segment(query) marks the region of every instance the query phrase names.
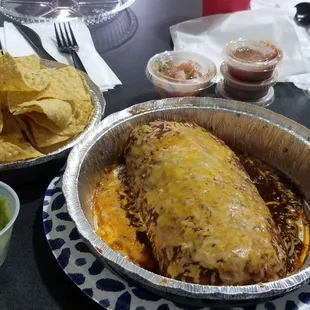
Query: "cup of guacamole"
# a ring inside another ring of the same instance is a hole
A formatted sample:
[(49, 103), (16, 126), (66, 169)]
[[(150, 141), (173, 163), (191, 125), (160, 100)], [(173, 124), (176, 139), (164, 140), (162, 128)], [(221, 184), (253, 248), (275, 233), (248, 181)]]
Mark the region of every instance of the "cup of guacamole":
[(19, 199), (17, 195), (13, 189), (6, 184), (0, 181), (0, 267), (4, 262), (7, 255), (12, 234), (13, 226), (18, 215), (20, 207)]

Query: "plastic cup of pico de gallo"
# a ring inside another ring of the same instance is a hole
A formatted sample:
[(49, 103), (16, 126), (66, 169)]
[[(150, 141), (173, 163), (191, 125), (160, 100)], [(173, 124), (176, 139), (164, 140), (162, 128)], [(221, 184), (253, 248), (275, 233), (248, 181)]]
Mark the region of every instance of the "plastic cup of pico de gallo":
[(148, 62), (146, 69), (146, 76), (153, 84), (158, 94), (161, 98), (195, 96), (199, 96), (214, 83), (214, 78), (217, 72), (215, 64), (208, 58), (203, 55), (194, 52), (180, 51), (168, 51), (154, 55)]

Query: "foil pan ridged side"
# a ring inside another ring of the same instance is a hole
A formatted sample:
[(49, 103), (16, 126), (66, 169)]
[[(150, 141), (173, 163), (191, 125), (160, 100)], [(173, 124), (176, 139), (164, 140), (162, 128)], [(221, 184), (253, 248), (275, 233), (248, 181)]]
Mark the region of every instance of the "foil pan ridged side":
[(102, 121), (96, 130), (86, 135), (84, 140), (73, 149), (68, 158), (68, 162), (63, 181), (63, 191), (66, 198), (69, 213), (75, 223), (80, 234), (87, 242), (92, 250), (105, 262), (111, 265), (115, 270), (141, 284), (157, 292), (164, 292), (175, 295), (198, 299), (237, 300), (244, 300), (266, 298), (286, 293), (300, 286), (310, 279), (310, 263), (306, 262), (303, 270), (287, 278), (261, 285), (233, 286), (215, 286), (191, 284), (171, 279), (152, 273), (137, 266), (125, 259), (110, 248), (100, 239), (93, 229), (92, 208), (91, 200), (96, 176), (102, 171), (103, 167), (116, 161), (122, 152), (123, 147), (132, 128), (138, 124), (146, 123), (152, 120), (159, 119), (183, 121), (193, 121), (213, 132), (231, 146), (237, 149), (247, 151), (287, 174), (300, 186), (306, 197), (310, 202), (310, 131), (304, 127), (282, 116), (265, 109), (244, 103), (221, 99), (205, 98), (172, 98), (143, 103), (111, 115)]
[[(92, 118), (90, 122), (83, 132), (70, 142), (57, 150), (45, 156), (28, 160), (22, 161), (18, 161), (11, 163), (0, 164), (0, 171), (6, 171), (18, 169), (26, 168), (44, 163), (62, 157), (66, 156), (72, 147), (79, 142), (83, 140), (87, 133), (93, 131), (93, 130), (101, 120), (105, 110), (106, 103), (100, 90), (92, 81), (87, 75), (81, 72), (85, 78), (90, 90), (91, 99), (94, 106), (94, 112)], [(52, 61), (41, 59), (41, 64), (49, 68), (54, 68), (58, 69), (66, 66), (64, 64)]]

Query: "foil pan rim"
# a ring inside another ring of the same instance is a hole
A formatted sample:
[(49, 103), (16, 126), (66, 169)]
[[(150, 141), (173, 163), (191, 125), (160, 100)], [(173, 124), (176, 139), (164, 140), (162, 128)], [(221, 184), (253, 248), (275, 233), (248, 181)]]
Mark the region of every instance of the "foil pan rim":
[[(280, 127), (304, 142), (310, 147), (310, 130), (303, 126), (283, 116), (271, 111), (245, 103), (228, 100), (211, 98), (175, 98), (149, 101), (144, 103), (138, 104), (110, 115), (101, 122), (94, 132), (87, 135), (83, 141), (74, 147), (69, 156), (67, 166), (64, 175), (62, 189), (67, 202), (68, 211), (80, 234), (100, 257), (112, 265), (116, 265), (129, 274), (134, 274), (142, 283), (146, 283), (153, 288), (170, 293), (195, 298), (200, 298), (232, 300), (251, 299), (274, 296), (283, 293), (291, 291), (299, 287), (310, 279), (310, 267), (304, 269), (286, 278), (271, 282), (266, 283), (241, 286), (222, 286), (202, 285), (183, 282), (152, 273), (130, 262), (114, 251), (103, 242), (95, 232), (86, 218), (80, 204), (78, 194), (78, 177), (83, 160), (87, 152), (98, 139), (110, 130), (126, 120), (154, 111), (183, 108), (218, 109), (255, 116)], [(291, 124), (285, 127), (285, 123)]]
[[(92, 102), (94, 106), (94, 113), (90, 122), (85, 129), (85, 130), (69, 143), (60, 148), (53, 152), (44, 156), (36, 158), (23, 161), (16, 161), (16, 162), (0, 164), (0, 171), (5, 171), (25, 168), (41, 164), (52, 160), (62, 156), (69, 152), (72, 147), (81, 141), (85, 138), (88, 132), (93, 130), (101, 120), (102, 117), (105, 111), (106, 102), (100, 90), (96, 84), (89, 78), (87, 74), (80, 72), (85, 78), (90, 89), (90, 93)], [(43, 59), (40, 59), (40, 63), (45, 66), (49, 68), (62, 68), (67, 66), (67, 65), (60, 63)]]

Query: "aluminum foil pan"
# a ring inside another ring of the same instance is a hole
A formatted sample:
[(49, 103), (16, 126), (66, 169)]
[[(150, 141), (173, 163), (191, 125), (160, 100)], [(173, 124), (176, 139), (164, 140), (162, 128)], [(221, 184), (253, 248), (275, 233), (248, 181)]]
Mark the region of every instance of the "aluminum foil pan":
[[(55, 151), (45, 156), (28, 160), (18, 161), (11, 163), (0, 164), (0, 175), (1, 177), (1, 172), (6, 171), (27, 168), (34, 166), (67, 156), (68, 153), (73, 146), (77, 143), (83, 140), (87, 133), (93, 131), (93, 130), (101, 120), (105, 110), (106, 103), (100, 90), (92, 81), (87, 75), (81, 72), (84, 76), (90, 89), (91, 98), (94, 105), (94, 113), (92, 118), (89, 124), (81, 134), (74, 139), (69, 143)], [(41, 64), (49, 68), (61, 68), (67, 66), (64, 64), (52, 61), (41, 59)]]
[(181, 121), (193, 121), (209, 130), (235, 148), (241, 150), (246, 151), (265, 161), (285, 173), (296, 182), (304, 193), (307, 201), (310, 201), (310, 130), (282, 116), (265, 109), (244, 103), (222, 99), (204, 98), (191, 98), (175, 98), (151, 101), (134, 106), (107, 117), (94, 131), (87, 134), (81, 143), (74, 147), (68, 158), (68, 162), (63, 181), (63, 190), (67, 203), (68, 211), (81, 235), (102, 261), (109, 264), (119, 273), (153, 291), (180, 298), (186, 298), (240, 301), (255, 299), (268, 298), (285, 293), (297, 288), (310, 279), (310, 264), (308, 259), (302, 270), (284, 279), (259, 285), (235, 286), (216, 286), (192, 284), (171, 279), (150, 272), (133, 264), (107, 246), (98, 236), (93, 229), (92, 208), (91, 201), (96, 177), (103, 169), (107, 165), (114, 163), (121, 154), (123, 147), (132, 128), (137, 125), (159, 119)]

